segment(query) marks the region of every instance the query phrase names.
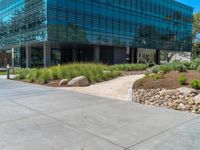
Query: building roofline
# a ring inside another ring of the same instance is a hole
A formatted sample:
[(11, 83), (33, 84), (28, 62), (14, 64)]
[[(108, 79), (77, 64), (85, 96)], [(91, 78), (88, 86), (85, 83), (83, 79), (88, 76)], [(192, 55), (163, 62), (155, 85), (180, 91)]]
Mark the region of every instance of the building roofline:
[(177, 1), (178, 0), (171, 0), (178, 4), (191, 9), (194, 10), (194, 8), (190, 6)]

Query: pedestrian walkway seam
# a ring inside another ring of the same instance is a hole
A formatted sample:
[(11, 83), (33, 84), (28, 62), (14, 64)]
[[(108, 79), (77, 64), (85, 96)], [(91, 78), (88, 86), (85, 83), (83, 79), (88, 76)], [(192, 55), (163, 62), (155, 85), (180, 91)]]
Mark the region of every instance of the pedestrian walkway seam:
[(200, 118), (199, 116), (197, 116), (193, 118), (183, 122), (173, 127), (169, 128), (154, 135), (139, 142), (135, 144), (128, 147), (127, 146), (128, 149), (133, 148), (138, 145), (143, 143), (154, 138), (155, 137), (159, 136), (168, 132), (181, 126), (190, 122), (191, 121), (196, 120), (194, 119)]
[[(76, 130), (79, 131), (83, 132), (96, 137), (100, 139), (110, 143), (114, 145), (127, 150), (126, 147), (124, 147), (118, 144), (114, 143), (108, 139), (102, 137), (95, 134), (94, 134), (82, 129), (74, 127), (74, 126), (66, 122), (51, 116), (45, 113), (43, 113), (37, 110), (31, 108), (22, 104), (18, 103), (14, 101), (10, 101), (12, 102), (23, 107), (25, 107), (25, 108), (40, 114), (40, 115), (54, 120), (63, 124)], [(103, 102), (100, 104), (104, 104), (108, 102)], [(89, 107), (93, 106), (94, 105), (89, 105), (91, 106), (88, 106), (85, 108)], [(95, 105), (99, 105), (98, 104), (94, 104), (95, 107)], [(49, 113), (52, 114), (54, 113)]]

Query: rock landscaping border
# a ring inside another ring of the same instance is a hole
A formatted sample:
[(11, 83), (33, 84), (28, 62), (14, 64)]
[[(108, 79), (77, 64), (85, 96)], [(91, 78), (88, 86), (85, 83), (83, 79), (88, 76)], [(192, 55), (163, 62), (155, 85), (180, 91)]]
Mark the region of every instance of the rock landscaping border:
[(166, 89), (133, 89), (133, 101), (146, 105), (151, 105), (165, 108), (177, 110), (182, 111), (186, 111), (191, 113), (200, 114), (200, 97), (199, 92), (193, 89), (186, 87), (182, 87), (178, 89), (170, 89), (172, 90)]

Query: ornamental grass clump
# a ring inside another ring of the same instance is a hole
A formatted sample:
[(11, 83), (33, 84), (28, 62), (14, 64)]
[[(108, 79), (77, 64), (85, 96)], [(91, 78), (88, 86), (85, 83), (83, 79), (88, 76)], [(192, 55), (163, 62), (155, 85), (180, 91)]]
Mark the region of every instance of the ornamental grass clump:
[(159, 65), (155, 65), (157, 66), (152, 67), (152, 73), (156, 74), (161, 71), (161, 67)]
[(144, 64), (118, 64), (120, 65), (115, 65), (109, 66), (109, 69), (113, 70), (124, 71), (137, 71), (146, 70), (148, 67), (148, 65)]
[(117, 69), (111, 69), (109, 66), (101, 64), (87, 63), (71, 63), (73, 64), (68, 64), (61, 66), (54, 66), (49, 68), (31, 69), (22, 69), (18, 70), (17, 75), (17, 79), (24, 80), (25, 80), (32, 83), (32, 82), (41, 84), (45, 84), (52, 80), (57, 80), (68, 79), (70, 80), (76, 77), (81, 76), (86, 76), (90, 83), (94, 83), (112, 79), (117, 77), (121, 75), (121, 71)]

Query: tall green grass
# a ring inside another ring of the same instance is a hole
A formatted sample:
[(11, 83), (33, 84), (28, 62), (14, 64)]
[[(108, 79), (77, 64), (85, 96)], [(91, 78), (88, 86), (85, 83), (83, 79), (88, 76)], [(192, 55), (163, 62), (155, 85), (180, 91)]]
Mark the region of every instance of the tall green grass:
[(139, 71), (147, 69), (148, 66), (145, 64), (118, 64), (120, 65), (115, 65), (108, 67), (112, 70), (125, 71)]
[(33, 82), (41, 84), (45, 84), (53, 80), (59, 80), (66, 79), (70, 80), (76, 77), (81, 76), (86, 76), (90, 83), (94, 83), (112, 79), (117, 77), (121, 75), (122, 71), (126, 71), (143, 70), (147, 68), (147, 66), (142, 64), (132, 64), (116, 65), (110, 66), (102, 64), (86, 63), (71, 63), (73, 64), (68, 64), (61, 66), (54, 66), (49, 68), (33, 69), (20, 69), (16, 71), (17, 76), (16, 79), (23, 80), (25, 80), (29, 82)]

